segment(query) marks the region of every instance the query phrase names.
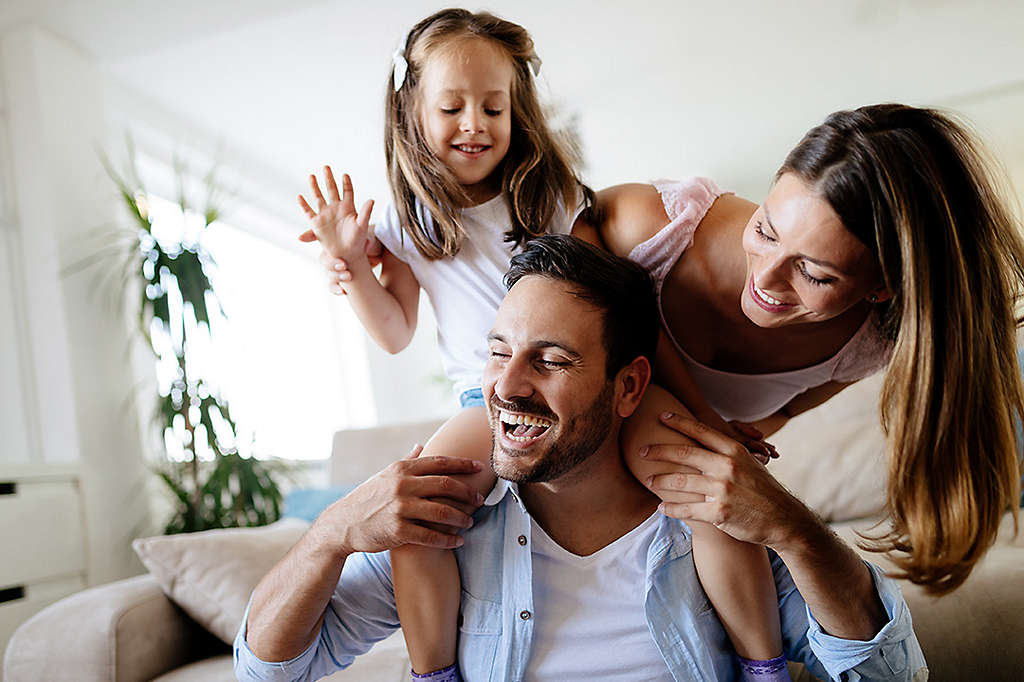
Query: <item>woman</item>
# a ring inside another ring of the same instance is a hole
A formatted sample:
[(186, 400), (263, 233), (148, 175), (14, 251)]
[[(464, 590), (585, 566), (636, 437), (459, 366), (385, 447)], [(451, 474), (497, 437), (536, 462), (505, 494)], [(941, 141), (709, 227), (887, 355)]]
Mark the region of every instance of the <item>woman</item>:
[[(805, 136), (780, 167), (774, 186), (762, 206), (719, 192), (711, 181), (619, 186), (600, 192), (597, 226), (606, 248), (647, 265), (659, 282), (665, 337), (658, 359), (658, 381), (676, 395), (686, 395), (687, 373), (711, 407), (728, 420), (752, 423), (764, 433), (774, 432), (791, 417), (826, 401), (854, 381), (886, 368), (880, 413), (890, 449), (887, 502), (892, 527), (867, 545), (875, 551), (899, 550), (893, 559), (905, 577), (939, 595), (959, 587), (994, 540), (1003, 511), (1017, 508), (1021, 476), (1013, 423), (1024, 408), (1024, 393), (1016, 360), (1014, 303), (1024, 283), (1024, 246), (1018, 227), (999, 197), (974, 140), (960, 125), (937, 111), (898, 105), (877, 105), (833, 114)], [(644, 444), (662, 441), (635, 418), (623, 435), (633, 470), (643, 482), (662, 470), (637, 455)], [(681, 409), (666, 392), (652, 394), (648, 416)]]

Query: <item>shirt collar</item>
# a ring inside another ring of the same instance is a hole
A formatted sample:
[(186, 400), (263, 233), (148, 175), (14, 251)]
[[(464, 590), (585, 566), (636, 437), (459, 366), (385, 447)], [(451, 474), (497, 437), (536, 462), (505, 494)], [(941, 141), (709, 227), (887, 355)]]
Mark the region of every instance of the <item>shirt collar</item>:
[(483, 504), (486, 506), (491, 506), (496, 505), (504, 499), (509, 494), (523, 513), (528, 513), (523, 503), (516, 483), (498, 477), (494, 486), (486, 497)]

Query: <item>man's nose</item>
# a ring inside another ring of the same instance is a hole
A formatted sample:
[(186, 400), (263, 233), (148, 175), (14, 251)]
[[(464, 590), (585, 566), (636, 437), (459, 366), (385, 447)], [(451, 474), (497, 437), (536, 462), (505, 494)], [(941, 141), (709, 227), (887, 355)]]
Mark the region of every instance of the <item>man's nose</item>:
[(517, 398), (530, 397), (533, 393), (533, 387), (529, 377), (529, 368), (527, 360), (513, 356), (505, 364), (495, 382), (494, 391), (498, 398), (507, 401)]

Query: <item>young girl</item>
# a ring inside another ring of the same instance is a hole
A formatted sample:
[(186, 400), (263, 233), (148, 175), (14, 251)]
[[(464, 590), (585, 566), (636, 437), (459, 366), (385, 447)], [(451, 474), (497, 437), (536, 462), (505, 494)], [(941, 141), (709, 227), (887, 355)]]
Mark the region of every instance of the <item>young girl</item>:
[[(473, 457), (488, 465), (471, 483), (484, 494), (494, 485), (489, 463), (491, 437), (479, 383), (487, 355), (486, 337), (505, 292), (502, 282), (510, 257), (530, 239), (545, 233), (566, 233), (594, 197), (576, 176), (566, 151), (547, 129), (533, 82), (540, 64), (524, 28), (485, 13), (445, 9), (416, 24), (395, 56), (386, 102), (386, 159), (395, 205), (371, 235), (369, 224), (372, 200), (355, 210), (351, 180), (343, 175), (340, 195), (331, 168), (325, 168), (326, 199), (314, 175), (310, 177), (315, 209), (300, 195), (299, 202), (313, 224), (300, 240), (319, 240), (337, 293), (345, 293), (374, 341), (393, 354), (407, 346), (415, 329), (420, 287), (427, 291), (437, 319), (439, 344), (447, 374), (453, 380), (463, 408), (429, 440), (423, 454)], [(396, 603), (415, 678), (459, 679), (455, 663), (460, 584), (453, 553), (411, 545), (391, 552)], [(763, 549), (735, 542), (709, 525), (705, 543), (718, 571), (735, 577), (714, 603), (732, 603), (744, 617), (728, 629), (740, 654), (749, 658), (769, 659), (782, 653), (774, 588)], [(719, 427), (728, 427), (695, 395), (679, 395), (699, 416)], [(373, 265), (379, 259), (380, 277), (374, 276)]]

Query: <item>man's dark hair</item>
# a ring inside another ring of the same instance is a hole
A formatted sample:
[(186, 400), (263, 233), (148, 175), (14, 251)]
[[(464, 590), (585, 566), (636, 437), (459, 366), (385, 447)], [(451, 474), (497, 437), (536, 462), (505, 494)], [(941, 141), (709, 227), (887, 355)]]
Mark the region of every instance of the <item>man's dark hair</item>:
[(645, 356), (653, 366), (660, 324), (658, 304), (653, 280), (645, 269), (632, 261), (613, 255), (582, 240), (566, 235), (546, 235), (529, 241), (523, 252), (514, 256), (503, 281), (509, 290), (524, 276), (537, 275), (568, 283), (575, 295), (602, 310), (604, 315), (603, 343), (608, 356), (606, 370), (608, 378), (613, 378), (620, 370), (639, 356)]

